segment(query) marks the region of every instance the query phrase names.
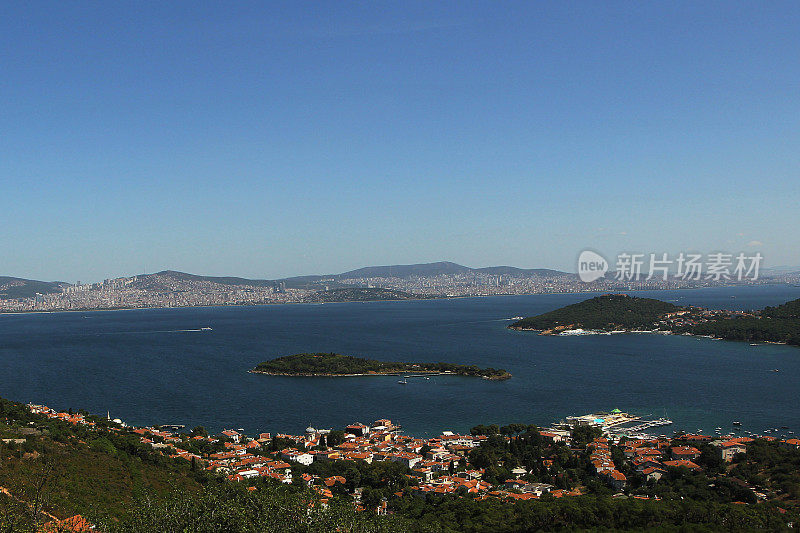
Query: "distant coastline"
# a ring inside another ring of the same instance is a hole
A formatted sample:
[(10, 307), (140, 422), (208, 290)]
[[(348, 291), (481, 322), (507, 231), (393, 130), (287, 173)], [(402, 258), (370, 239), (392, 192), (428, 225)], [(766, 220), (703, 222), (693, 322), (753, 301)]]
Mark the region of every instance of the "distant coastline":
[(800, 299), (793, 300), (774, 307), (768, 306), (758, 311), (739, 311), (711, 310), (693, 306), (679, 306), (659, 300), (621, 294), (606, 294), (538, 315), (521, 319), (509, 325), (509, 329), (520, 331), (537, 331), (540, 335), (561, 336), (605, 335), (623, 333), (643, 333), (693, 336), (701, 338), (747, 342), (757, 345), (762, 343), (792, 345), (800, 345)]
[[(150, 310), (223, 308), (234, 307), (267, 307), (289, 305), (319, 305), (349, 303), (386, 303), (410, 301), (430, 301), (464, 299), (479, 299), (497, 297), (504, 297), (588, 294), (607, 294), (609, 289), (592, 289), (594, 290), (574, 291), (534, 292), (521, 294), (515, 293), (507, 293), (480, 295), (438, 295), (425, 297), (396, 299), (348, 300), (324, 302), (271, 302), (192, 305), (158, 306), (138, 306), (104, 307), (50, 310), (8, 310), (0, 309), (0, 315), (43, 314), (118, 311)], [(757, 285), (722, 285), (715, 286), (664, 288), (643, 288), (619, 289), (619, 293), (681, 291), (744, 287), (753, 287)], [(757, 287), (774, 286), (781, 286), (796, 287), (790, 283), (780, 282), (758, 284)], [(523, 331), (535, 331), (531, 328), (508, 328)]]
[(524, 269), (506, 266), (472, 268), (449, 262), (369, 267), (339, 274), (303, 276), (269, 280), (197, 275), (173, 270), (108, 279), (95, 283), (46, 282), (0, 275), (0, 313), (154, 309), (194, 307), (270, 305), (293, 303), (313, 304), (355, 302), (466, 298), (489, 296), (516, 296), (546, 294), (591, 294), (609, 292), (650, 291), (784, 284), (792, 285), (800, 281), (800, 271), (743, 282), (728, 280), (689, 280), (678, 278), (654, 281), (640, 280), (619, 280), (610, 275), (589, 283), (582, 282), (577, 274), (549, 269)]
[[(271, 376), (294, 377), (344, 377), (393, 376), (397, 377), (412, 374), (425, 374), (433, 376), (441, 375), (444, 376), (469, 376), (466, 374), (461, 374), (454, 372), (448, 372), (421, 370), (417, 370), (406, 372), (395, 371), (340, 374), (336, 373), (286, 373), (261, 371), (252, 369), (247, 371), (249, 373), (267, 375)], [(498, 377), (480, 376), (484, 379), (492, 381), (501, 381), (512, 377), (510, 373), (505, 377)]]

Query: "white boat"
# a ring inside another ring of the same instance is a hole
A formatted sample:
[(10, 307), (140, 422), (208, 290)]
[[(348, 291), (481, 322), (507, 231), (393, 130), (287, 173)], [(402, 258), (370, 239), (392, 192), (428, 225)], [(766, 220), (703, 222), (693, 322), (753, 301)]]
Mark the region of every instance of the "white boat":
[(406, 378), (404, 376), (403, 380), (398, 380), (398, 384), (404, 384), (404, 385), (408, 383)]
[(201, 331), (212, 331), (212, 328), (210, 327), (200, 327)]

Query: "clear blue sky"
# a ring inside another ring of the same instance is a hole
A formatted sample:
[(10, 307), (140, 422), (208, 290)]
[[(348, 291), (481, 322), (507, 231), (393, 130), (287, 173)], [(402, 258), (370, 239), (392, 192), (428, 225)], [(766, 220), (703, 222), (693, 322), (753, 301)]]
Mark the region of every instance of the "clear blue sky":
[(0, 275), (82, 282), (169, 268), (199, 273), (267, 277), (336, 272), (367, 265), (450, 260), (472, 266), (504, 264), (572, 270), (578, 252), (588, 246), (610, 255), (622, 250), (648, 252), (761, 250), (768, 265), (800, 264), (800, 2), (431, 2), (222, 2), (4, 2), (0, 8)]

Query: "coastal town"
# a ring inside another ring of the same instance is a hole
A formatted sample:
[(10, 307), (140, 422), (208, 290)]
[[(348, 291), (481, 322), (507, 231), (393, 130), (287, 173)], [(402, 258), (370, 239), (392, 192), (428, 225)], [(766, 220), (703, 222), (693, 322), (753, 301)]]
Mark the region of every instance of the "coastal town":
[[(656, 290), (707, 287), (729, 285), (730, 280), (682, 279), (678, 277), (628, 280), (618, 280), (611, 276), (588, 283), (582, 282), (577, 275), (553, 270), (529, 271), (510, 268), (493, 273), (461, 267), (464, 271), (445, 273), (411, 274), (392, 274), (390, 269), (386, 272), (349, 273), (329, 276), (311, 276), (281, 280), (255, 280), (199, 276), (173, 271), (107, 279), (97, 283), (36, 282), (16, 278), (0, 277), (0, 312), (37, 312), (111, 309), (254, 305), (424, 298), (438, 298), (634, 290)], [(800, 274), (764, 275), (762, 279), (739, 283), (799, 283)]]
[[(547, 429), (515, 424), (503, 427), (477, 425), (468, 435), (445, 431), (436, 437), (424, 439), (403, 434), (399, 426), (387, 419), (349, 425), (341, 430), (309, 428), (301, 435), (261, 433), (250, 437), (240, 430), (228, 429), (211, 436), (200, 427), (185, 433), (180, 426), (131, 427), (118, 419), (92, 417), (85, 413), (59, 412), (42, 405), (27, 404), (30, 413), (73, 426), (80, 426), (93, 431), (132, 434), (155, 454), (174, 460), (191, 464), (193, 468), (257, 491), (259, 479), (312, 490), (319, 505), (326, 505), (335, 495), (350, 498), (356, 510), (381, 514), (391, 513), (393, 504), (402, 499), (429, 494), (481, 500), (494, 499), (506, 502), (575, 498), (601, 489), (614, 497), (658, 501), (666, 496), (658, 488), (677, 476), (707, 473), (717, 486), (730, 485), (739, 504), (752, 504), (784, 497), (775, 486), (752, 484), (740, 478), (734, 465), (747, 458), (751, 446), (776, 446), (788, 450), (800, 450), (800, 439), (765, 435), (739, 435), (734, 432), (712, 435), (677, 432), (671, 437), (641, 433), (643, 418), (616, 410), (608, 412), (569, 417)], [(377, 498), (347, 472), (359, 464), (363, 466), (390, 465), (397, 468), (398, 480), (385, 482), (390, 487)], [(533, 460), (504, 459), (502, 469), (490, 453), (495, 446), (514, 451), (527, 442), (534, 442), (541, 455)], [(568, 466), (587, 473), (584, 479), (571, 477)], [(331, 475), (315, 474), (312, 465), (324, 466)]]

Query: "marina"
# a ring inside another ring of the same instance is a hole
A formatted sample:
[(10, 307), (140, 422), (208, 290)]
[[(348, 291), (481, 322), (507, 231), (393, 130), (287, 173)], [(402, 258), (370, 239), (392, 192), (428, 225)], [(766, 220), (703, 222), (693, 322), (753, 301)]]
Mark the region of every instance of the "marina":
[(653, 428), (671, 425), (674, 424), (672, 420), (665, 418), (659, 418), (654, 420), (648, 420), (634, 426), (626, 427), (617, 427), (609, 428), (609, 432), (615, 435), (631, 435), (644, 433)]
[(672, 425), (673, 421), (665, 417), (653, 419), (625, 412), (615, 408), (608, 412), (599, 412), (576, 416), (568, 416), (552, 426), (556, 429), (565, 430), (575, 426), (584, 426), (597, 427), (605, 432), (615, 436), (647, 435), (646, 431), (653, 428)]

